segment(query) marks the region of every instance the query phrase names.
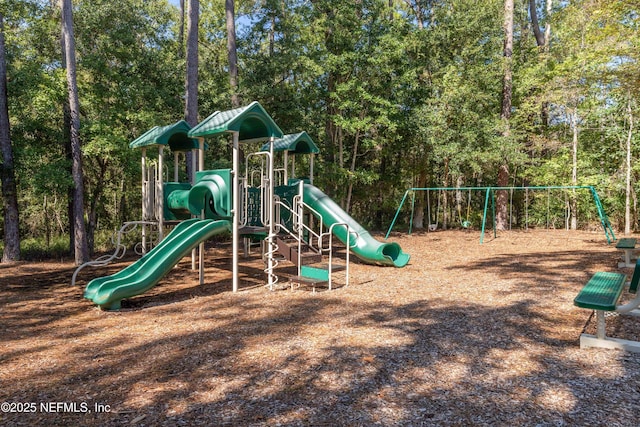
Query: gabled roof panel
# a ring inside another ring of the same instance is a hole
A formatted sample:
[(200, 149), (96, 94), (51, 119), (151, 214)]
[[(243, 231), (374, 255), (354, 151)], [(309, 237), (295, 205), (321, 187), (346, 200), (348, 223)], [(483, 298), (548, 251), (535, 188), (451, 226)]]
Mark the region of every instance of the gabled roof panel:
[(186, 121), (182, 120), (171, 125), (165, 126), (155, 126), (133, 141), (129, 145), (130, 148), (139, 148), (156, 145), (160, 145), (169, 146), (172, 151), (186, 151), (198, 148), (198, 140), (188, 137), (188, 133), (191, 128)]
[[(319, 149), (308, 134), (304, 131), (299, 133), (285, 135), (281, 138), (274, 141), (274, 152), (285, 151), (294, 154), (314, 154), (319, 152)], [(269, 151), (269, 143), (262, 145), (261, 151)]]
[(271, 137), (280, 138), (283, 134), (281, 130), (269, 115), (257, 101), (255, 101), (246, 106), (222, 112), (218, 111), (214, 113), (193, 128), (189, 133), (189, 137), (200, 137), (211, 136), (226, 132), (238, 132), (240, 141), (255, 140), (263, 140)]

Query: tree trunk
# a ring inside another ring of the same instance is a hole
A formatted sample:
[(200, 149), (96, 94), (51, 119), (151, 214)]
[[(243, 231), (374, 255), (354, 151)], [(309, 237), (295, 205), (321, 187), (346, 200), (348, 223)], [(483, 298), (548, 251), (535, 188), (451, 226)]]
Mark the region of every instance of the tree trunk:
[(551, 30), (551, 16), (553, 0), (547, 0), (546, 3), (546, 13), (545, 34), (544, 38), (545, 42), (545, 51), (547, 51), (548, 52), (550, 44)]
[[(553, 0), (546, 0), (546, 16), (545, 29), (543, 39), (544, 41), (543, 52), (548, 52), (550, 43), (551, 31), (551, 16), (552, 6)], [(548, 128), (549, 120), (549, 102), (545, 100), (542, 103), (541, 110), (541, 114), (542, 124), (545, 129)]]
[(44, 195), (43, 206), (44, 219), (45, 231), (45, 235), (46, 249), (48, 250), (50, 249), (51, 233), (51, 222), (49, 218), (48, 198), (46, 194)]
[(238, 79), (237, 56), (235, 21), (235, 7), (234, 0), (225, 0), (226, 21), (227, 39), (227, 46), (229, 66), (229, 72), (231, 95), (231, 101), (232, 107), (236, 108), (240, 106), (240, 99), (238, 93)]
[[(512, 100), (512, 69), (513, 35), (514, 0), (505, 0), (504, 5), (504, 32), (505, 36), (504, 43), (504, 63), (503, 86), (501, 117), (503, 124), (503, 136), (506, 141), (510, 136), (510, 123)], [(496, 210), (496, 227), (499, 231), (507, 229), (508, 213), (508, 195), (506, 190), (497, 191)], [(501, 187), (506, 187), (509, 183), (509, 172), (508, 159), (503, 157), (503, 163), (499, 166), (497, 184)]]
[[(572, 142), (572, 185), (577, 186), (577, 164), (578, 142), (578, 117), (577, 106), (576, 109), (572, 115), (571, 122), (573, 135)], [(570, 200), (571, 230), (577, 230), (577, 198), (575, 190), (573, 190)]]
[[(199, 66), (198, 47), (199, 11), (199, 0), (188, 0), (187, 37), (186, 60), (185, 99), (185, 120), (192, 128), (198, 124), (198, 70)], [(193, 175), (193, 170), (192, 151), (187, 151), (185, 156), (186, 164), (186, 170), (190, 181)], [(181, 0), (181, 5), (185, 2)]]
[(185, 121), (191, 126), (197, 125), (198, 121), (198, 37), (199, 15), (199, 0), (189, 0), (188, 5), (187, 40), (186, 72), (185, 91)]
[(125, 181), (122, 177), (120, 185), (120, 200), (118, 212), (119, 216), (119, 222), (120, 224), (124, 223), (127, 219), (127, 214), (128, 210), (126, 194), (125, 189)]
[[(417, 25), (419, 30), (423, 30), (424, 28), (424, 15), (420, 5), (418, 1), (414, 2), (407, 0), (405, 0), (405, 2), (410, 9), (414, 12), (416, 20)], [(391, 1), (390, 2), (390, 7), (394, 6), (393, 5)]]
[[(63, 140), (65, 143), (65, 157), (68, 162), (67, 171), (69, 175), (73, 174), (72, 167), (73, 163), (70, 133), (71, 124), (70, 115), (70, 110), (67, 96), (64, 101), (63, 110)], [(73, 218), (74, 216), (74, 193), (75, 189), (72, 185), (67, 188), (67, 215), (69, 227), (69, 251), (73, 256), (75, 249), (75, 231)], [(63, 59), (63, 67), (66, 67), (66, 59)], [(64, 50), (64, 41), (62, 41), (62, 46)]]
[(72, 162), (72, 177), (74, 185), (73, 198), (73, 212), (74, 248), (75, 261), (78, 266), (89, 260), (86, 230), (84, 220), (84, 191), (82, 157), (80, 135), (80, 112), (76, 73), (75, 40), (73, 26), (72, 0), (62, 0), (62, 25), (65, 49), (67, 84), (71, 122), (70, 131)]
[(88, 218), (86, 230), (87, 230), (87, 240), (90, 254), (93, 255), (94, 251), (95, 233), (98, 223), (98, 204), (102, 194), (102, 190), (104, 187), (104, 182), (108, 167), (107, 161), (103, 159), (97, 159), (99, 173), (97, 178), (97, 182), (92, 192), (90, 192), (91, 196), (88, 204), (89, 204)]
[(180, 20), (178, 36), (178, 57), (181, 58), (183, 57), (184, 34), (185, 22), (185, 0), (179, 0), (180, 14)]
[[(356, 165), (358, 153), (358, 149), (360, 136), (360, 132), (359, 129), (356, 133), (355, 138), (353, 150), (353, 155), (350, 168), (351, 176), (355, 176)], [(353, 179), (349, 179), (349, 182), (347, 194), (347, 198), (345, 206), (345, 210), (348, 214), (350, 211), (352, 197), (353, 185)]]
[[(425, 205), (425, 192), (418, 192), (414, 194), (416, 198), (413, 221), (413, 227), (416, 229), (424, 229)], [(426, 187), (427, 177), (426, 169), (422, 169), (419, 174), (418, 179), (416, 186), (418, 188), (422, 188)], [(428, 220), (430, 223), (430, 218)]]
[(544, 35), (541, 31), (539, 25), (537, 14), (536, 5), (535, 0), (529, 0), (529, 8), (533, 31), (536, 39), (536, 43), (538, 47), (543, 47), (545, 44), (545, 39)]
[[(448, 202), (447, 191), (443, 190), (442, 193), (442, 213), (443, 211), (442, 220), (442, 229), (447, 231), (448, 227), (449, 217), (448, 207), (449, 209)], [(444, 159), (444, 171), (442, 183), (442, 187), (445, 188), (448, 186), (449, 170), (449, 158)]]
[(7, 71), (5, 53), (5, 46), (3, 20), (3, 15), (0, 11), (0, 148), (2, 152), (2, 165), (0, 165), (0, 172), (1, 176), (4, 214), (4, 248), (2, 256), (2, 262), (19, 261), (20, 255), (19, 215), (13, 153), (10, 136), (10, 126), (8, 108), (7, 77)]
[(627, 110), (629, 122), (629, 126), (626, 144), (626, 186), (625, 209), (625, 234), (630, 234), (632, 230), (631, 221), (631, 198), (632, 194), (631, 179), (631, 156), (632, 140), (634, 123), (633, 119), (632, 100), (631, 95), (628, 93), (628, 103)]
[(269, 57), (273, 57), (274, 56), (275, 48), (275, 33), (276, 21), (275, 12), (273, 12), (273, 16), (272, 14), (270, 21), (269, 38)]

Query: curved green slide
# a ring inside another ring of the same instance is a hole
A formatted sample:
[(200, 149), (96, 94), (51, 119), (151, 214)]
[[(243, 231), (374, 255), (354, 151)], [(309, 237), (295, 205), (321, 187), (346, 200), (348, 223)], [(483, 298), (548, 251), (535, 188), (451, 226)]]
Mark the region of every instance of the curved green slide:
[[(336, 223), (345, 223), (349, 225), (351, 251), (359, 258), (365, 262), (398, 267), (403, 267), (410, 261), (410, 255), (402, 251), (401, 247), (396, 243), (383, 243), (377, 240), (363, 227), (330, 198), (315, 186), (305, 183), (303, 197), (305, 203), (318, 212), (327, 228)], [(334, 233), (345, 245), (347, 234), (345, 227), (334, 227)]]
[(116, 310), (120, 308), (121, 300), (127, 298), (144, 293), (158, 283), (160, 279), (196, 246), (214, 235), (230, 230), (230, 222), (225, 220), (208, 220), (193, 219), (180, 222), (160, 244), (137, 261), (114, 275), (93, 279), (85, 288), (84, 297), (91, 300), (102, 308), (109, 310)]

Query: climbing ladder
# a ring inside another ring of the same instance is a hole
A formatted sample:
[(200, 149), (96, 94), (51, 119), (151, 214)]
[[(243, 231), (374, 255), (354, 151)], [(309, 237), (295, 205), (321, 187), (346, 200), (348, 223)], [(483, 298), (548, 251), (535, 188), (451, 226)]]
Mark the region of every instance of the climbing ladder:
[[(327, 228), (323, 223), (321, 215), (303, 202), (302, 192), (303, 186), (302, 181), (298, 188), (298, 194), (292, 197), (290, 204), (284, 197), (276, 200), (279, 237), (278, 242), (278, 252), (285, 258), (297, 266), (297, 275), (290, 277), (289, 282), (292, 288), (304, 285), (311, 286), (313, 291), (319, 286), (327, 285), (328, 289), (332, 290), (336, 281), (348, 286), (349, 276), (350, 236), (348, 223), (336, 223)], [(343, 248), (334, 240), (335, 230), (338, 226), (346, 229), (347, 241), (343, 256), (339, 251)]]
[[(276, 254), (297, 266), (297, 274), (289, 279), (292, 288), (296, 285), (310, 285), (315, 292), (316, 286), (326, 285), (331, 290), (337, 282), (348, 285), (349, 250), (345, 250), (342, 256), (342, 243), (334, 240), (334, 230), (339, 227), (345, 227), (347, 239), (356, 240), (349, 234), (349, 226), (345, 223), (336, 223), (327, 228), (323, 223), (321, 214), (303, 202), (304, 181), (299, 181), (297, 185), (282, 185), (274, 186), (273, 199), (271, 201), (269, 178), (266, 172), (270, 160), (268, 153), (260, 152), (247, 155), (244, 177), (240, 181), (239, 193), (242, 195), (240, 199), (240, 231), (244, 236), (245, 255), (250, 249), (252, 239), (259, 238), (262, 242), (263, 259), (267, 260), (271, 259), (271, 264), (264, 271), (270, 277), (269, 286), (271, 290), (280, 281), (275, 274), (275, 268), (279, 262)], [(274, 239), (269, 239), (267, 226), (270, 222), (269, 207), (270, 200), (274, 205), (273, 213), (275, 230)], [(248, 159), (253, 158), (258, 168), (252, 168)], [(351, 244), (348, 240), (347, 247)]]

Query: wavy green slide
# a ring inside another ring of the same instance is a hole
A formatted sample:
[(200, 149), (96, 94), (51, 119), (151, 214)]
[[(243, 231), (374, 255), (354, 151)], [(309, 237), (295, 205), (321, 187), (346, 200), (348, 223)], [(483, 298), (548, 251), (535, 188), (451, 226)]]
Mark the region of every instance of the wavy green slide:
[(84, 297), (91, 300), (102, 308), (108, 310), (116, 310), (120, 308), (121, 300), (127, 298), (144, 293), (158, 283), (160, 279), (196, 246), (214, 235), (230, 230), (230, 222), (225, 220), (208, 220), (192, 219), (181, 222), (172, 231), (158, 246), (134, 263), (114, 275), (93, 279), (87, 286), (84, 292)]
[[(383, 243), (377, 240), (363, 227), (330, 198), (315, 186), (305, 183), (303, 197), (305, 203), (318, 212), (327, 228), (336, 223), (345, 223), (349, 225), (351, 251), (362, 260), (369, 263), (399, 267), (403, 267), (410, 261), (410, 255), (402, 251), (401, 247), (396, 243)], [(345, 227), (334, 227), (334, 233), (345, 245), (347, 234)]]

